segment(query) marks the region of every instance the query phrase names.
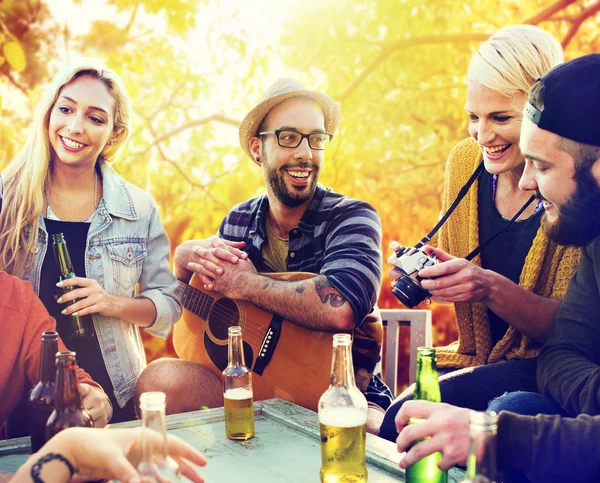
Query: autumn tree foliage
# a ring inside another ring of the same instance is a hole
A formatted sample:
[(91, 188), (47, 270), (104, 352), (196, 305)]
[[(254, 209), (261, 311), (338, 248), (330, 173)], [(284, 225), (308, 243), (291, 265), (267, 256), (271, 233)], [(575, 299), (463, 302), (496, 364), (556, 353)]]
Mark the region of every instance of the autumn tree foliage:
[[(475, 2), (395, 0), (280, 2), (256, 1), (256, 7), (232, 7), (224, 0), (104, 0), (114, 15), (92, 21), (85, 33), (73, 34), (73, 26), (51, 12), (47, 0), (0, 0), (0, 170), (22, 144), (39, 91), (62, 62), (76, 55), (101, 57), (123, 77), (132, 96), (135, 113), (131, 141), (116, 167), (122, 176), (150, 191), (160, 207), (162, 219), (174, 247), (185, 240), (213, 235), (230, 206), (264, 191), (260, 170), (245, 157), (238, 144), (237, 128), (244, 114), (256, 103), (265, 87), (282, 74), (299, 78), (305, 85), (325, 91), (342, 105), (342, 123), (327, 154), (321, 181), (339, 192), (371, 202), (381, 214), (384, 232), (383, 257), (387, 259), (390, 240), (413, 245), (431, 228), (439, 214), (445, 160), (453, 145), (467, 136), (464, 103), (467, 65), (480, 43), (501, 26), (517, 23), (537, 24), (553, 33), (565, 48), (567, 59), (600, 50), (599, 23), (600, 0), (500, 0)], [(434, 306), (435, 344), (450, 343), (456, 336), (452, 309)], [(145, 341), (149, 358), (172, 353), (172, 346), (150, 338)], [(400, 307), (389, 289), (390, 281), (386, 274), (380, 299), (380, 307)], [(281, 25), (269, 24), (269, 8), (287, 9)], [(278, 40), (268, 43), (257, 41), (257, 32), (279, 30)], [(70, 8), (88, 8), (85, 0), (63, 0)]]

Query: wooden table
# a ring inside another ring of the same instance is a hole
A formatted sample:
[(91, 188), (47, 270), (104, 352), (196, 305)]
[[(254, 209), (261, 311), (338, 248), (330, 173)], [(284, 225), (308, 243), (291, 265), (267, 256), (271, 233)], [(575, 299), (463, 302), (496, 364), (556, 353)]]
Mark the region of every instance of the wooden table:
[[(318, 420), (316, 413), (280, 399), (255, 402), (255, 416), (256, 436), (248, 441), (242, 442), (228, 440), (225, 435), (223, 408), (172, 415), (166, 417), (168, 431), (180, 437), (205, 453), (209, 464), (200, 470), (207, 483), (232, 483), (236, 482), (265, 483), (278, 482), (301, 483), (319, 482), (319, 471), (321, 463)], [(370, 483), (404, 482), (404, 471), (398, 468), (399, 455), (394, 444), (367, 433), (367, 463)], [(20, 438), (0, 442), (0, 470), (14, 472), (27, 458), (30, 452), (29, 438)], [(462, 480), (464, 473), (457, 469), (451, 469), (448, 482), (456, 483)], [(112, 427), (132, 427), (140, 425), (140, 420), (113, 425)]]

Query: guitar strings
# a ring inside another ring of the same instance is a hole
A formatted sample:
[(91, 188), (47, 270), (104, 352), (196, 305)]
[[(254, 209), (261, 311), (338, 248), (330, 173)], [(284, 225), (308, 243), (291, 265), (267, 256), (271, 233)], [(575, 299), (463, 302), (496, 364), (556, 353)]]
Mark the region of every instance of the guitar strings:
[[(231, 327), (239, 324), (241, 317), (239, 310), (233, 310), (221, 305), (217, 305), (217, 301), (211, 296), (193, 287), (188, 285), (185, 290), (182, 299), (188, 307), (183, 307), (208, 322), (210, 314), (210, 320)], [(244, 327), (244, 333), (249, 333), (262, 339), (265, 333), (246, 324)], [(198, 313), (205, 309), (209, 309), (206, 317), (202, 317)]]

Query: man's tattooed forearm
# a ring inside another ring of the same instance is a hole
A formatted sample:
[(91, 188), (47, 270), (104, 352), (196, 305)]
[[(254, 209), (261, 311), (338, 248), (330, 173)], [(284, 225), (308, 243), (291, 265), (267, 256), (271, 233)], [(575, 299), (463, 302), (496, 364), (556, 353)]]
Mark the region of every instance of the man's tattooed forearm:
[(346, 302), (346, 298), (342, 296), (336, 288), (330, 283), (325, 276), (314, 277), (315, 289), (321, 300), (323, 304), (329, 303), (331, 307), (335, 308), (339, 308)]

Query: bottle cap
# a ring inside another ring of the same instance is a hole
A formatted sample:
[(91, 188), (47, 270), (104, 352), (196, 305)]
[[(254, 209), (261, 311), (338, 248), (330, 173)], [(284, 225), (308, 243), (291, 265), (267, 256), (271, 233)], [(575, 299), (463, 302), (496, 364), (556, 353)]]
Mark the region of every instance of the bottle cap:
[(351, 344), (351, 335), (346, 333), (342, 333), (340, 334), (334, 334), (333, 337), (333, 345), (336, 346), (350, 346)]
[(166, 405), (166, 395), (162, 392), (154, 391), (152, 392), (144, 392), (140, 397), (140, 408), (143, 410), (164, 410)]
[(417, 351), (419, 355), (427, 356), (431, 356), (436, 354), (435, 348), (431, 347), (422, 346), (417, 348)]

